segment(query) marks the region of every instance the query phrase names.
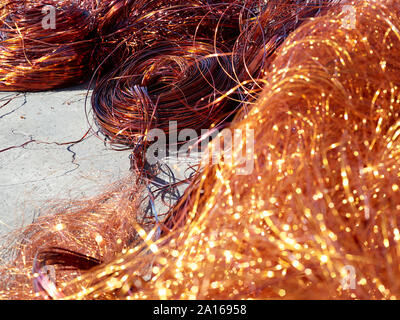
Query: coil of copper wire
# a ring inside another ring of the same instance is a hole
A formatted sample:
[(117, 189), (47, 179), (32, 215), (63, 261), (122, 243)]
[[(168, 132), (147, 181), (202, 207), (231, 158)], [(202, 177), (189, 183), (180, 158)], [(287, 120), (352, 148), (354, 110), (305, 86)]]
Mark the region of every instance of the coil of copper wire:
[(70, 0), (56, 1), (8, 1), (4, 2), (1, 10), (0, 33), (0, 91), (38, 91), (62, 87), (83, 82), (87, 78), (93, 47), (94, 36), (92, 32), (94, 25), (90, 15), (90, 1), (74, 1)]
[(183, 41), (179, 42), (160, 42), (146, 49), (133, 54), (130, 58), (104, 78), (96, 85), (92, 97), (92, 105), (95, 119), (103, 134), (109, 138), (113, 145), (131, 147), (144, 140), (147, 131), (153, 128), (159, 128), (168, 134), (170, 121), (176, 121), (178, 130), (184, 128), (191, 128), (195, 130), (202, 128), (208, 128), (219, 121), (229, 113), (229, 99), (222, 98), (227, 91), (232, 88), (232, 80), (230, 76), (231, 68), (229, 57), (216, 51), (212, 45), (200, 42)]
[[(233, 50), (237, 58), (236, 67), (239, 82), (258, 79), (265, 77), (264, 73), (268, 68), (270, 62), (274, 60), (276, 51), (286, 38), (304, 22), (309, 18), (322, 15), (331, 7), (341, 0), (306, 0), (302, 1), (294, 0), (283, 0), (278, 2), (274, 1), (270, 1), (266, 2), (259, 13), (251, 12), (254, 16), (249, 18), (243, 26), (241, 35), (238, 37)], [(247, 86), (248, 91), (251, 91), (251, 86)], [(256, 83), (253, 88), (257, 87)]]

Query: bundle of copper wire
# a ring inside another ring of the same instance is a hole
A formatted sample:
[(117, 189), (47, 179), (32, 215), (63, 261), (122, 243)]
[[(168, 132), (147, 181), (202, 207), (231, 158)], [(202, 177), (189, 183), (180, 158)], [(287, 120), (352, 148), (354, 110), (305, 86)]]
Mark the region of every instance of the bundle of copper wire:
[[(141, 215), (134, 193), (125, 194), (104, 206), (104, 199), (94, 206), (90, 203), (73, 213), (46, 218), (29, 227), (24, 235), (25, 241), (17, 247), (17, 255), (12, 268), (11, 286), (1, 291), (4, 298), (34, 298), (41, 295), (48, 298), (92, 299), (101, 298), (150, 299), (240, 299), (245, 298), (308, 299), (399, 299), (400, 222), (398, 218), (400, 207), (400, 147), (399, 143), (400, 129), (399, 113), (400, 99), (400, 8), (396, 0), (364, 0), (346, 7), (336, 6), (324, 16), (305, 23), (284, 41), (263, 80), (265, 88), (259, 100), (248, 114), (239, 115), (230, 130), (254, 130), (254, 153), (245, 159), (253, 170), (239, 175), (242, 163), (221, 159), (217, 165), (212, 165), (205, 158), (202, 172), (167, 218), (166, 223), (147, 230), (135, 223), (125, 227), (132, 235), (132, 226), (141, 241), (132, 243), (126, 240), (122, 225), (117, 239), (107, 239), (116, 231), (106, 226), (128, 214)], [(56, 275), (72, 266), (74, 273), (52, 280), (40, 271), (41, 266), (53, 263)], [(249, 142), (244, 134), (240, 146), (233, 146), (237, 156)], [(82, 220), (78, 217), (85, 217), (87, 232), (73, 228)], [(108, 216), (107, 223), (98, 225), (96, 219)], [(96, 246), (87, 246), (100, 232)], [(121, 251), (111, 244), (127, 244)], [(36, 284), (36, 293), (31, 283), (32, 278)], [(46, 246), (47, 239), (57, 239)], [(78, 244), (69, 248), (68, 242)], [(157, 231), (164, 229), (162, 236)]]
[[(231, 0), (227, 2), (196, 0), (186, 1), (176, 0), (170, 1), (152, 0), (130, 2), (125, 8), (124, 14), (126, 18), (114, 27), (115, 31), (103, 36), (101, 56), (105, 57), (101, 67), (112, 70), (97, 81), (92, 97), (92, 110), (98, 127), (114, 146), (135, 148), (135, 159), (140, 159), (147, 145), (146, 136), (150, 129), (157, 128), (168, 134), (170, 123), (176, 121), (177, 125), (176, 130), (187, 129), (201, 130), (215, 126), (227, 118), (238, 108), (226, 94), (235, 86), (232, 70), (231, 49), (240, 32), (240, 21), (248, 18), (250, 10), (261, 9), (261, 2), (252, 0), (242, 1)], [(140, 169), (143, 165), (135, 163)]]
[(92, 97), (92, 105), (97, 124), (113, 144), (132, 146), (145, 140), (147, 132), (155, 127), (169, 133), (170, 121), (177, 121), (177, 130), (188, 128), (194, 129), (207, 128), (219, 121), (229, 113), (227, 109), (227, 99), (221, 99), (233, 85), (230, 77), (231, 69), (230, 61), (226, 55), (215, 51), (214, 47), (205, 43), (186, 41), (179, 42), (159, 42), (130, 56), (128, 60), (105, 77), (96, 85)]
[[(81, 83), (87, 78), (92, 51), (94, 46), (92, 33), (93, 25), (89, 10), (89, 1), (82, 1), (78, 2), (70, 0), (56, 1), (41, 1), (20, 0), (2, 2), (2, 15), (0, 31), (0, 91), (37, 91), (67, 86)], [(50, 8), (54, 8), (53, 13)]]
[[(214, 127), (243, 105), (249, 103), (249, 96), (253, 96), (254, 81), (263, 71), (263, 61), (275, 52), (280, 42), (306, 18), (318, 13), (335, 2), (310, 0), (300, 4), (292, 0), (280, 1), (279, 6), (275, 3), (248, 0), (243, 2), (233, 1), (226, 3), (195, 0), (191, 2), (173, 1), (168, 4), (159, 0), (137, 1), (129, 6), (126, 27), (119, 27), (117, 34), (113, 34), (107, 39), (125, 39), (124, 43), (110, 61), (118, 66), (97, 82), (92, 98), (92, 108), (97, 124), (101, 131), (114, 145), (131, 147), (144, 142), (146, 134), (151, 128), (158, 128), (168, 134), (170, 121), (177, 121), (177, 129), (206, 129)], [(251, 65), (246, 64), (248, 60), (252, 60)], [(243, 83), (250, 83), (250, 86), (244, 86)], [(117, 42), (109, 48), (115, 48)], [(158, 90), (152, 92), (152, 86)], [(259, 84), (255, 90), (261, 89)]]

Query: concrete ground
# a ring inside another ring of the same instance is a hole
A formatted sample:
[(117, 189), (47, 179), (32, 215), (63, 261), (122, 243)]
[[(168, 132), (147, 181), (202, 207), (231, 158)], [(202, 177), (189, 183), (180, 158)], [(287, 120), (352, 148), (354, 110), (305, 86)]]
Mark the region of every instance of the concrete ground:
[(92, 116), (88, 117), (90, 121), (86, 118), (84, 104), (87, 91), (85, 85), (72, 88), (48, 92), (19, 94), (1, 92), (0, 97), (0, 149), (5, 151), (0, 152), (0, 235), (7, 233), (11, 230), (30, 223), (34, 217), (40, 215), (46, 207), (47, 202), (55, 200), (68, 201), (97, 195), (108, 185), (128, 176), (130, 164), (129, 159), (129, 151), (114, 151), (92, 132), (82, 141), (78, 143), (72, 143), (81, 139), (89, 129)]
[[(67, 203), (72, 200), (81, 200), (98, 195), (110, 185), (130, 176), (130, 151), (116, 151), (104, 143), (102, 136), (96, 134), (92, 114), (86, 116), (85, 103), (87, 92), (86, 85), (60, 90), (36, 93), (12, 93), (0, 92), (0, 237), (17, 228), (27, 225), (44, 212), (54, 203)], [(194, 171), (188, 168), (199, 161), (195, 158), (172, 159), (166, 160), (150, 189), (155, 190), (161, 186), (187, 178)], [(184, 191), (187, 186), (183, 185), (172, 191), (165, 198), (171, 206)], [(168, 208), (161, 202), (161, 193), (154, 193), (156, 214), (162, 214)], [(83, 140), (79, 142), (91, 128), (93, 129)], [(86, 108), (90, 111), (90, 98)]]

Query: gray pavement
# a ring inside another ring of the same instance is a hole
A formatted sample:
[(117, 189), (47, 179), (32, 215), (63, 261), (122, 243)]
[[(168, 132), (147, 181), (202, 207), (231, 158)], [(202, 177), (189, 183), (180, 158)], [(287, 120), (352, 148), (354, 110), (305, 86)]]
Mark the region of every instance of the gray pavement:
[(129, 151), (115, 151), (105, 145), (101, 138), (92, 133), (84, 141), (74, 144), (58, 145), (81, 139), (90, 127), (91, 117), (86, 118), (84, 103), (87, 91), (84, 85), (68, 89), (37, 93), (16, 94), (0, 92), (0, 150), (9, 149), (0, 153), (0, 235), (7, 233), (11, 230), (30, 223), (34, 217), (40, 215), (48, 206), (51, 201), (62, 201), (77, 200), (96, 195), (108, 185), (128, 176), (129, 172)]

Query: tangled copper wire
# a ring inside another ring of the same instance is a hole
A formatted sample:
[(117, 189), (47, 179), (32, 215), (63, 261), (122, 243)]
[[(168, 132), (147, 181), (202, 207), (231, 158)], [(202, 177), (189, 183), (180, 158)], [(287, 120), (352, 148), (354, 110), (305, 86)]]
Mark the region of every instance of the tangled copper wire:
[[(81, 83), (89, 77), (92, 70), (101, 65), (100, 71), (104, 72), (136, 51), (158, 41), (174, 41), (191, 39), (195, 36), (200, 41), (215, 41), (214, 45), (231, 48), (241, 33), (246, 29), (246, 25), (262, 12), (268, 12), (269, 25), (279, 24), (286, 35), (292, 28), (287, 21), (276, 19), (276, 12), (284, 13), (289, 8), (298, 8), (319, 7), (320, 1), (310, 0), (300, 6), (296, 1), (290, 0), (281, 1), (279, 10), (274, 3), (254, 0), (239, 1), (235, 0), (219, 1), (191, 0), (190, 2), (178, 0), (169, 1), (161, 0), (142, 1), (124, 0), (103, 1), (93, 0), (82, 0), (78, 1), (68, 0), (58, 1), (54, 0), (42, 1), (23, 0), (2, 2), (0, 27), (1, 41), (0, 60), (2, 67), (0, 74), (1, 91), (36, 91), (56, 88)], [(43, 23), (48, 5), (56, 8), (56, 30), (44, 28)], [(254, 45), (247, 55), (253, 60), (252, 50), (256, 51), (259, 60), (259, 50), (263, 48), (264, 43), (259, 43), (256, 50)], [(296, 19), (295, 26), (302, 15), (294, 10), (291, 17)], [(270, 43), (270, 52), (277, 47)], [(271, 8), (274, 12), (271, 16)]]
[[(130, 217), (141, 215), (138, 199), (140, 190), (121, 187), (122, 192), (113, 197), (98, 198), (72, 211), (44, 218), (26, 229), (16, 247), (16, 260), (3, 271), (10, 275), (1, 293), (4, 298), (94, 299), (98, 298), (153, 299), (399, 299), (400, 223), (399, 217), (400, 203), (400, 120), (400, 6), (396, 0), (366, 0), (351, 4), (350, 17), (341, 5), (335, 6), (323, 16), (304, 23), (288, 37), (270, 62), (263, 79), (256, 79), (265, 86), (257, 102), (248, 113), (243, 109), (231, 126), (231, 130), (254, 130), (254, 152), (246, 157), (252, 169), (245, 174), (237, 174), (243, 163), (222, 159), (214, 166), (205, 157), (201, 172), (164, 223), (147, 230)], [(54, 265), (57, 279), (51, 279), (43, 273), (42, 266)], [(240, 155), (248, 142), (244, 137), (235, 153)], [(174, 64), (161, 67), (174, 72)], [(170, 72), (160, 74), (168, 78)], [(133, 241), (128, 235), (139, 237)]]
[[(46, 294), (39, 294), (49, 290), (55, 293), (53, 284), (46, 279), (45, 266), (54, 264), (57, 268), (56, 281), (70, 281), (79, 274), (80, 270), (89, 268), (113, 259), (116, 253), (140, 241), (136, 231), (143, 230), (149, 231), (136, 211), (139, 199), (134, 195), (141, 192), (140, 187), (135, 186), (129, 178), (114, 185), (109, 192), (103, 194), (89, 202), (83, 201), (68, 204), (68, 207), (56, 205), (52, 210), (52, 215), (40, 218), (32, 225), (21, 232), (10, 235), (11, 242), (16, 243), (20, 250), (25, 252), (22, 257), (18, 251), (6, 249), (1, 258), (15, 261), (5, 269), (0, 266), (1, 280), (1, 286), (10, 287), (15, 293), (20, 292), (13, 298), (24, 299), (30, 297), (47, 298)], [(19, 273), (19, 263), (27, 263), (32, 267), (25, 273)], [(39, 244), (40, 250), (29, 245), (31, 241)], [(114, 231), (110, 234), (106, 234), (110, 228)], [(83, 243), (86, 249), (81, 249)], [(90, 234), (91, 239), (85, 238)]]
[(146, 133), (153, 128), (158, 128), (168, 134), (171, 121), (177, 121), (177, 129), (191, 128), (196, 130), (202, 128), (207, 128), (221, 120), (229, 114), (227, 99), (220, 98), (232, 87), (232, 81), (230, 77), (231, 65), (229, 58), (222, 53), (216, 52), (213, 46), (205, 43), (185, 41), (179, 42), (160, 42), (134, 54), (120, 66), (103, 78), (95, 87), (92, 97), (92, 106), (97, 123), (105, 135), (110, 139), (113, 144), (132, 146), (145, 140)]
[[(263, 61), (274, 53), (280, 42), (306, 18), (315, 15), (335, 2), (310, 0), (300, 5), (291, 0), (280, 1), (279, 6), (275, 2), (245, 1), (241, 3), (234, 1), (225, 3), (196, 0), (191, 2), (173, 1), (167, 6), (161, 1), (137, 1), (129, 7), (126, 26), (118, 31), (117, 38), (125, 42), (108, 62), (119, 66), (102, 78), (96, 85), (92, 98), (92, 108), (97, 124), (101, 131), (114, 145), (132, 147), (139, 143), (144, 143), (147, 132), (153, 128), (158, 128), (168, 133), (170, 121), (177, 121), (179, 130), (187, 128), (196, 129), (214, 127), (243, 105), (249, 103), (251, 96), (254, 100), (254, 86), (259, 91), (261, 87), (255, 81), (264, 70)], [(163, 89), (153, 93), (148, 91), (148, 85), (142, 82), (156, 82), (150, 86), (162, 86)], [(207, 47), (201, 54), (196, 47)], [(117, 36), (113, 34), (102, 45)], [(191, 58), (186, 62), (188, 56), (185, 50), (189, 50)], [(211, 66), (206, 70), (202, 70), (210, 61)], [(169, 78), (167, 87), (163, 82)], [(171, 73), (164, 77), (162, 72)], [(176, 68), (179, 59), (181, 66)], [(110, 48), (116, 48), (115, 42)], [(249, 35), (252, 40), (247, 43)], [(210, 56), (203, 60), (202, 56)], [(251, 84), (243, 87), (243, 83)], [(183, 67), (186, 63), (190, 68)], [(251, 65), (246, 62), (252, 60)]]
[[(237, 19), (244, 4), (237, 0), (221, 1), (192, 0), (188, 1), (178, 0), (167, 1), (163, 0), (138, 1), (128, 0), (115, 0), (106, 5), (102, 5), (100, 10), (95, 10), (97, 25), (97, 31), (100, 41), (96, 47), (96, 58), (100, 65), (98, 74), (114, 68), (135, 52), (160, 41), (181, 41), (191, 40), (195, 37), (199, 40), (209, 42), (215, 37), (222, 43), (232, 42), (236, 39), (239, 28)], [(243, 3), (255, 4), (260, 1), (247, 0)], [(232, 14), (229, 18), (225, 17), (228, 13)], [(219, 30), (215, 29), (220, 26)]]
[(238, 60), (237, 65), (238, 80), (243, 81), (249, 79), (256, 81), (256, 79), (264, 77), (264, 72), (268, 69), (268, 65), (275, 57), (276, 50), (283, 41), (297, 28), (305, 21), (311, 17), (322, 15), (331, 7), (340, 2), (340, 0), (317, 1), (311, 0), (302, 1), (300, 6), (299, 1), (287, 0), (281, 1), (268, 1), (263, 9), (260, 13), (243, 26), (243, 31), (235, 42), (235, 46), (233, 50), (236, 54)]
[[(400, 65), (398, 61), (400, 42), (400, 8), (397, 1), (384, 1), (364, 1), (354, 7), (354, 27), (347, 23), (345, 11), (334, 10), (326, 17), (314, 20), (297, 30), (285, 43), (277, 55), (266, 78), (266, 87), (258, 103), (243, 120), (236, 123), (233, 128), (244, 130), (251, 128), (255, 131), (254, 169), (249, 175), (237, 175), (238, 163), (222, 162), (215, 166), (206, 165), (197, 182), (172, 212), (174, 230), (162, 241), (156, 242), (157, 250), (152, 258), (159, 262), (154, 270), (153, 281), (141, 284), (133, 294), (120, 290), (124, 298), (237, 299), (245, 298), (302, 299), (399, 299), (399, 294), (400, 204), (398, 194), (400, 187), (399, 147)], [(144, 264), (148, 257), (134, 254), (123, 256), (121, 264), (113, 263), (113, 267), (124, 266), (131, 271)], [(93, 279), (101, 273), (92, 273), (88, 278)], [(112, 272), (101, 281), (115, 277)], [(90, 284), (84, 291), (91, 292)]]
[[(70, 0), (63, 1), (46, 1), (42, 2), (32, 1), (10, 1), (3, 4), (3, 15), (0, 30), (0, 91), (37, 91), (78, 84), (84, 81), (87, 77), (93, 48), (92, 25), (90, 16), (85, 8)], [(53, 5), (55, 9), (55, 29), (44, 29), (43, 24), (47, 5)]]

